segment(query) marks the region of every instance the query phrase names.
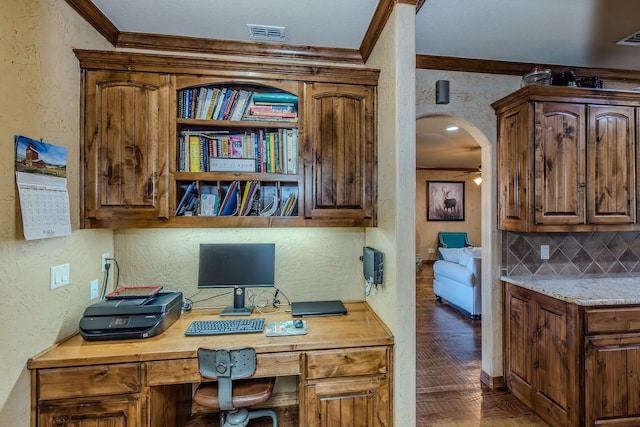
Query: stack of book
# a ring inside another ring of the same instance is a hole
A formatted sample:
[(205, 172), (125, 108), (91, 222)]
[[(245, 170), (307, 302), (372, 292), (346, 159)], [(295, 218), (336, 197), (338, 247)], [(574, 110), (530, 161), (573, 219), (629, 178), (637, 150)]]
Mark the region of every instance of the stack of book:
[[(297, 174), (298, 168), (298, 131), (296, 127), (290, 129), (262, 130), (240, 134), (228, 134), (228, 132), (186, 131), (182, 132), (178, 144), (178, 172), (199, 172), (222, 171)], [(219, 159), (240, 159), (237, 161), (223, 161)]]
[(297, 111), (298, 97), (292, 94), (281, 92), (283, 93), (254, 93), (250, 102), (244, 113), (242, 120), (277, 121), (297, 121), (298, 117)]

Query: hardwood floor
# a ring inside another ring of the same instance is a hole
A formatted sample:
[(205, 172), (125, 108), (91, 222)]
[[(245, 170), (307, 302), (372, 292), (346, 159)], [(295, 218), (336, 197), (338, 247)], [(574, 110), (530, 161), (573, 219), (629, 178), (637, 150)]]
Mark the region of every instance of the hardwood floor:
[(481, 320), (473, 320), (445, 303), (436, 303), (432, 285), (433, 275), (431, 265), (425, 265), (421, 272), (417, 273), (416, 284), (417, 333), (416, 340), (416, 427), (501, 427), (548, 426), (539, 417), (505, 390), (493, 390), (480, 383), (481, 361)]

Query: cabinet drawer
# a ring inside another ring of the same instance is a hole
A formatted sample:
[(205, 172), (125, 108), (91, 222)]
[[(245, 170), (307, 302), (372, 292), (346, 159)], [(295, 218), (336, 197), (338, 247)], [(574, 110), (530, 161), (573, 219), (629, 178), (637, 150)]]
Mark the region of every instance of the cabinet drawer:
[(333, 350), (312, 352), (307, 352), (306, 369), (307, 379), (321, 378), (327, 378), (358, 375), (379, 374), (388, 372), (388, 347), (373, 347), (371, 348), (358, 348)]
[(586, 311), (586, 333), (625, 332), (636, 332), (640, 331), (640, 307), (633, 307), (629, 308), (618, 308), (596, 309), (590, 309)]
[(39, 392), (38, 401), (76, 397), (84, 397), (102, 395), (109, 395), (140, 392), (141, 384), (139, 364), (116, 364), (112, 365), (103, 365), (45, 369), (38, 370)]

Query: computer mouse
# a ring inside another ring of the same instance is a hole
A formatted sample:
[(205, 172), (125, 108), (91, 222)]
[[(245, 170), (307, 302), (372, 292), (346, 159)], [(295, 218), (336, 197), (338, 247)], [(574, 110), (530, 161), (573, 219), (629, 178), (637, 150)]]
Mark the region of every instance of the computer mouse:
[(303, 320), (299, 319), (295, 319), (293, 323), (296, 328), (301, 328), (305, 325), (304, 324)]

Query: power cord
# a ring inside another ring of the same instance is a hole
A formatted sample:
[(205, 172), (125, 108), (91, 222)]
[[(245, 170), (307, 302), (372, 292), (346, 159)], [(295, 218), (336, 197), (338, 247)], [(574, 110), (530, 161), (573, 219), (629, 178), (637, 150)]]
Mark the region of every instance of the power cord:
[(111, 261), (115, 262), (116, 268), (116, 281), (114, 290), (119, 288), (120, 275), (119, 264), (115, 258), (106, 258), (104, 266), (105, 270), (103, 281), (102, 292), (101, 298), (104, 299), (106, 295), (109, 279), (109, 275), (111, 267)]

